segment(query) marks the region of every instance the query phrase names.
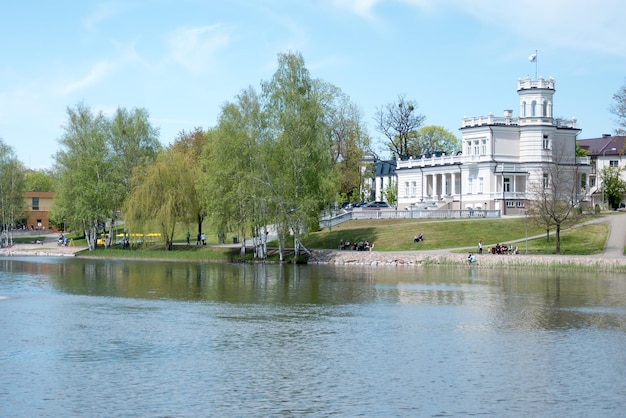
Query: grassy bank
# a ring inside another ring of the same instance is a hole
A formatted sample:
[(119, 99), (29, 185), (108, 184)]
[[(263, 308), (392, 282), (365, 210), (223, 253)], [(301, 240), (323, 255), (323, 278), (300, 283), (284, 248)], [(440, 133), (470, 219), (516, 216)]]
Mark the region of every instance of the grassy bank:
[[(309, 234), (303, 242), (307, 248), (337, 249), (340, 240), (355, 242), (366, 240), (374, 244), (376, 251), (435, 250), (439, 249), (458, 248), (476, 250), (478, 241), (482, 240), (485, 251), (498, 243), (511, 244), (518, 247), (520, 252), (526, 252), (526, 237), (528, 236), (528, 254), (555, 254), (555, 236), (552, 230), (548, 237), (544, 230), (523, 218), (500, 219), (460, 220), (456, 219), (440, 220), (361, 220), (348, 221), (332, 228)], [(561, 254), (570, 255), (583, 255), (602, 253), (610, 228), (605, 224), (583, 224), (561, 232)], [(425, 241), (413, 243), (413, 236), (419, 233), (423, 234)]]

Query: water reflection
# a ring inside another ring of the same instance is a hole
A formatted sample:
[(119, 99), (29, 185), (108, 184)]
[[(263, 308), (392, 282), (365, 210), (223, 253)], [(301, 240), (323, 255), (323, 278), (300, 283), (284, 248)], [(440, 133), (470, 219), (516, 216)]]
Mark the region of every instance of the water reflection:
[(515, 270), (483, 270), (467, 268), (393, 268), (209, 264), (199, 263), (17, 258), (0, 260), (0, 368), (0, 408), (3, 416), (309, 416), (460, 416), (473, 415), (508, 416), (618, 416), (626, 407), (623, 387), (626, 374), (626, 281), (624, 275)]

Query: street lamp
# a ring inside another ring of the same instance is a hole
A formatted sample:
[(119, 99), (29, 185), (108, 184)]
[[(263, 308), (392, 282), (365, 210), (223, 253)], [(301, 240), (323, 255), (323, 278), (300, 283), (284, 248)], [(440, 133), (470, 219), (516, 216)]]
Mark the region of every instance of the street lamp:
[[(605, 209), (604, 192), (604, 179), (602, 179), (602, 205), (603, 209)], [(603, 152), (603, 163), (605, 158), (607, 150), (605, 149)], [(616, 151), (616, 148), (614, 147), (609, 150), (611, 151)]]

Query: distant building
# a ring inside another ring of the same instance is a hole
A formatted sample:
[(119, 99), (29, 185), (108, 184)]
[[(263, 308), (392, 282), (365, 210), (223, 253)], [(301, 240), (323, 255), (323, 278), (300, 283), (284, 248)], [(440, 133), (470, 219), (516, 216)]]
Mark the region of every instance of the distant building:
[[(606, 134), (599, 138), (583, 139), (578, 141), (581, 148), (587, 151), (590, 159), (589, 189), (593, 205), (597, 204), (604, 207), (602, 188), (602, 180), (601, 175), (602, 171), (605, 167), (612, 166), (620, 169), (624, 169), (626, 161), (623, 154), (626, 152), (626, 136), (613, 136)], [(621, 178), (626, 181), (626, 172), (621, 170)]]
[(32, 228), (41, 230), (42, 229), (50, 229), (48, 214), (54, 198), (54, 192), (27, 191), (25, 194), (25, 203), (26, 211), (25, 215), (26, 219), (26, 225), (29, 229)]
[[(576, 139), (580, 131), (575, 119), (565, 120), (554, 118), (553, 98), (555, 91), (555, 82), (553, 78), (545, 79), (541, 78), (534, 80), (527, 78), (517, 80), (517, 91), (519, 98), (519, 116), (514, 118), (512, 110), (505, 110), (503, 117), (487, 116), (464, 118), (460, 129), (462, 137), (462, 149), (452, 154), (437, 153), (412, 157), (397, 161), (396, 171), (398, 188), (398, 209), (406, 208), (500, 210), (503, 215), (524, 214), (534, 186), (544, 184), (552, 166), (565, 160), (580, 189), (579, 201), (587, 200), (589, 196), (584, 188), (590, 170), (589, 159), (575, 157)], [(562, 154), (557, 156), (555, 150)]]

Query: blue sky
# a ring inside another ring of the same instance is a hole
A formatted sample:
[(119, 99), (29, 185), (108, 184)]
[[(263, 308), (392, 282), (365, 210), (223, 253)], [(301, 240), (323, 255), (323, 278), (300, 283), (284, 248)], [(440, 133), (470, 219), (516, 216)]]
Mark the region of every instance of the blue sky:
[(579, 119), (580, 139), (597, 137), (615, 130), (614, 116), (608, 111), (614, 93), (626, 83), (626, 3), (621, 0), (504, 0), (198, 0), (40, 1), (3, 4), (0, 49), (0, 138), (15, 149), (19, 159), (29, 168), (51, 168), (68, 109), (81, 102), (108, 115), (119, 106), (129, 109), (140, 107), (148, 109), (152, 124), (160, 129), (162, 144), (170, 144), (181, 130), (214, 127), (222, 105), (250, 85), (260, 91), (260, 83), (273, 77), (279, 52), (300, 51), (312, 76), (337, 85), (359, 106), (373, 140), (383, 141), (374, 128), (373, 117), (377, 108), (393, 101), (401, 94), (417, 102), (426, 125), (439, 125), (458, 135), (463, 116), (502, 115), (506, 108), (518, 115), (517, 79), (535, 75), (535, 67), (527, 57), (538, 49), (537, 75), (556, 78), (554, 116)]

